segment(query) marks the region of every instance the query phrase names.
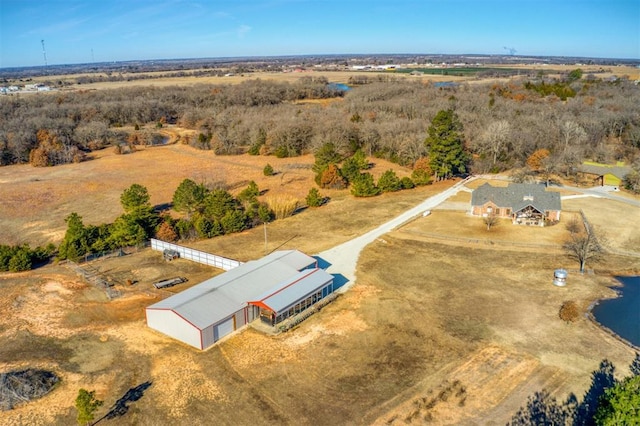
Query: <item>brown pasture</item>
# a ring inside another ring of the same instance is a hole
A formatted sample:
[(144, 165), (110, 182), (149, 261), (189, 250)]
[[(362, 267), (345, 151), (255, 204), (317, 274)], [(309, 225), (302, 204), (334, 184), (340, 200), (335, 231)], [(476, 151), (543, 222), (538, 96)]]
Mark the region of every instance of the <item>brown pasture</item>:
[[(315, 186), (311, 169), (314, 160), (312, 155), (283, 159), (261, 156), (217, 156), (211, 152), (198, 150), (182, 144), (174, 144), (167, 146), (144, 148), (132, 154), (116, 155), (111, 148), (96, 152), (93, 159), (82, 163), (65, 165), (48, 168), (35, 168), (29, 165), (15, 165), (0, 168), (0, 232), (0, 240), (5, 244), (17, 244), (28, 243), (35, 245), (62, 241), (66, 227), (64, 220), (70, 213), (75, 212), (82, 216), (85, 223), (95, 225), (112, 221), (122, 213), (119, 198), (124, 189), (137, 182), (148, 189), (153, 205), (165, 205), (171, 202), (173, 193), (181, 181), (186, 178), (210, 185), (224, 184), (233, 193), (238, 193), (253, 179), (264, 193), (263, 198), (295, 197), (302, 205), (310, 188)], [(395, 169), (400, 177), (410, 175), (410, 170), (376, 158), (372, 173), (376, 176), (391, 168)], [(268, 177), (264, 176), (263, 169), (267, 163), (271, 164), (277, 174)], [(343, 191), (321, 191), (323, 196), (342, 197)]]
[[(0, 372), (27, 367), (48, 368), (64, 379), (55, 390), (43, 398), (0, 413), (0, 424), (69, 424), (75, 421), (73, 402), (80, 387), (92, 390), (106, 403), (97, 413), (101, 417), (129, 389), (149, 381), (153, 384), (122, 416), (100, 424), (178, 425), (233, 424), (423, 424), (504, 424), (532, 393), (546, 388), (561, 400), (573, 391), (580, 399), (590, 383), (590, 374), (604, 357), (612, 360), (624, 375), (634, 351), (584, 318), (567, 325), (557, 315), (564, 300), (576, 300), (583, 310), (596, 299), (611, 296), (612, 273), (640, 273), (639, 258), (612, 256), (590, 266), (596, 273), (581, 275), (571, 272), (566, 288), (551, 285), (553, 268), (577, 268), (560, 250), (549, 250), (547, 246), (558, 245), (568, 235), (562, 224), (547, 228), (525, 228), (503, 223), (487, 232), (481, 220), (459, 211), (434, 210), (430, 216), (416, 219), (369, 245), (359, 257), (356, 284), (337, 300), (290, 332), (270, 337), (250, 328), (201, 353), (145, 327), (144, 307), (219, 272), (181, 259), (168, 263), (150, 249), (91, 263), (123, 292), (123, 297), (109, 302), (101, 291), (87, 284), (62, 265), (53, 264), (28, 273), (0, 274), (0, 339)], [(177, 184), (186, 177), (209, 183), (224, 181), (237, 192), (252, 179), (271, 196), (292, 195), (302, 199), (312, 185), (311, 158), (278, 159), (271, 157), (220, 157), (179, 144), (118, 156), (106, 149), (89, 162), (46, 169), (15, 165), (0, 169), (0, 198), (14, 201), (0, 205), (1, 235), (25, 236), (29, 242), (58, 241), (64, 230), (64, 218), (71, 210), (80, 213), (88, 224), (110, 221), (120, 213), (119, 194), (132, 183), (147, 185), (154, 204), (168, 203)], [(345, 191), (328, 191), (329, 203), (268, 225), (260, 228), (187, 245), (241, 260), (255, 259), (270, 250), (296, 248), (314, 254), (367, 231), (452, 184), (444, 183), (367, 199), (355, 199)], [(583, 209), (590, 220), (604, 228), (623, 229), (630, 240), (640, 239), (640, 231), (634, 227), (637, 209), (600, 200), (578, 198), (565, 206)], [(153, 289), (151, 282), (173, 276), (186, 276), (189, 282), (165, 291)], [(492, 240), (494, 244), (460, 242), (429, 237), (424, 234)], [(394, 167), (401, 177), (410, 171), (375, 159), (374, 175)], [(524, 249), (497, 241), (544, 244), (544, 249)], [(262, 170), (268, 161), (280, 174), (264, 178)], [(459, 204), (470, 198), (466, 192), (455, 199)], [(621, 217), (613, 222), (605, 219), (615, 211)]]

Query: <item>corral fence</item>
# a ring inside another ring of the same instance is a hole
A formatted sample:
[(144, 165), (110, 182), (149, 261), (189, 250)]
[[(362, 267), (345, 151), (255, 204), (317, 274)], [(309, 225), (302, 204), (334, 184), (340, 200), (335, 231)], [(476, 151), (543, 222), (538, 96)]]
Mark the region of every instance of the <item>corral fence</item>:
[[(640, 258), (640, 252), (636, 251), (632, 251), (609, 247), (604, 247), (604, 252), (611, 254), (623, 256)], [(586, 215), (582, 209), (578, 212), (580, 213), (585, 230), (589, 234), (593, 231), (593, 227), (588, 220)]]
[(586, 216), (586, 215), (582, 209), (580, 209), (579, 212), (581, 216), (584, 227), (587, 234), (591, 234), (592, 230), (592, 228)]
[(84, 280), (105, 291), (108, 299), (112, 300), (122, 295), (121, 291), (114, 288), (115, 283), (106, 276), (96, 268), (91, 265), (86, 264), (82, 266), (72, 261), (68, 261), (64, 264), (78, 275), (82, 276)]
[(135, 246), (131, 246), (118, 248), (112, 250), (94, 253), (87, 253), (81, 257), (75, 260), (78, 263), (85, 263), (90, 262), (96, 260), (102, 260), (114, 257), (119, 257), (128, 255), (134, 253), (136, 253), (145, 248), (149, 246), (149, 242), (146, 241)]
[(178, 252), (181, 258), (189, 260), (228, 271), (241, 265), (242, 262), (235, 260), (212, 254), (156, 239), (151, 239), (150, 241), (152, 249), (157, 251), (172, 250)]

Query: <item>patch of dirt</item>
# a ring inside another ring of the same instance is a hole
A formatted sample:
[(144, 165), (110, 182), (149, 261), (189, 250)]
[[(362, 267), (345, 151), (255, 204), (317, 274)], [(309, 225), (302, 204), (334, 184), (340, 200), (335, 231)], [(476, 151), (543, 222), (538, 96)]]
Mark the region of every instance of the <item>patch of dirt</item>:
[(340, 336), (349, 333), (367, 330), (368, 326), (354, 311), (342, 311), (332, 316), (321, 324), (314, 324), (306, 328), (295, 333), (286, 333), (284, 343), (290, 346), (294, 349), (308, 344), (321, 336), (334, 335)]

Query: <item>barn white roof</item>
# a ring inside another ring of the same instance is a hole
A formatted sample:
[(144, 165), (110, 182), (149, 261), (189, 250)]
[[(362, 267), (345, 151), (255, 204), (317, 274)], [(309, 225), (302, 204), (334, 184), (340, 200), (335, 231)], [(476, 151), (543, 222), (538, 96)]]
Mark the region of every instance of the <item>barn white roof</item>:
[(281, 283), (273, 289), (271, 289), (259, 297), (254, 301), (249, 301), (249, 303), (267, 307), (274, 312), (280, 313), (288, 309), (298, 301), (308, 297), (333, 280), (333, 276), (322, 269), (317, 268), (310, 270), (304, 270), (300, 272), (286, 281)]
[(255, 300), (265, 294), (273, 293), (282, 287), (292, 283), (304, 269), (316, 264), (316, 259), (296, 250), (276, 251), (258, 260), (248, 262), (150, 306), (146, 309), (172, 310), (199, 329), (203, 329), (224, 319), (246, 306), (248, 301)]

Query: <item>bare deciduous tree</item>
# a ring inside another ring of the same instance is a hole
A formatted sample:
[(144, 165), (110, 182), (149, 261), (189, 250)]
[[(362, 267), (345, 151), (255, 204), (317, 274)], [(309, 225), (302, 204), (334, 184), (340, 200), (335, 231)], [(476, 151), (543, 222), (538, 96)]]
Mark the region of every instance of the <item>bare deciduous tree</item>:
[(594, 229), (592, 228), (587, 231), (572, 233), (570, 235), (570, 239), (564, 244), (564, 248), (570, 257), (578, 261), (580, 265), (580, 272), (584, 273), (585, 268), (587, 261), (593, 261), (598, 259), (604, 254), (604, 236), (597, 237)]
[(564, 151), (566, 152), (570, 145), (579, 145), (587, 140), (587, 135), (585, 131), (579, 124), (574, 121), (567, 120), (563, 122), (560, 126), (560, 131), (563, 143)]
[(490, 123), (480, 138), (478, 148), (481, 152), (489, 155), (492, 161), (491, 164), (491, 168), (495, 167), (501, 157), (504, 156), (509, 145), (512, 132), (511, 124), (505, 120), (499, 120)]
[(483, 221), (486, 226), (487, 231), (490, 231), (491, 228), (499, 224), (499, 220), (498, 216), (495, 215), (495, 213), (491, 213), (484, 217), (483, 216)]

